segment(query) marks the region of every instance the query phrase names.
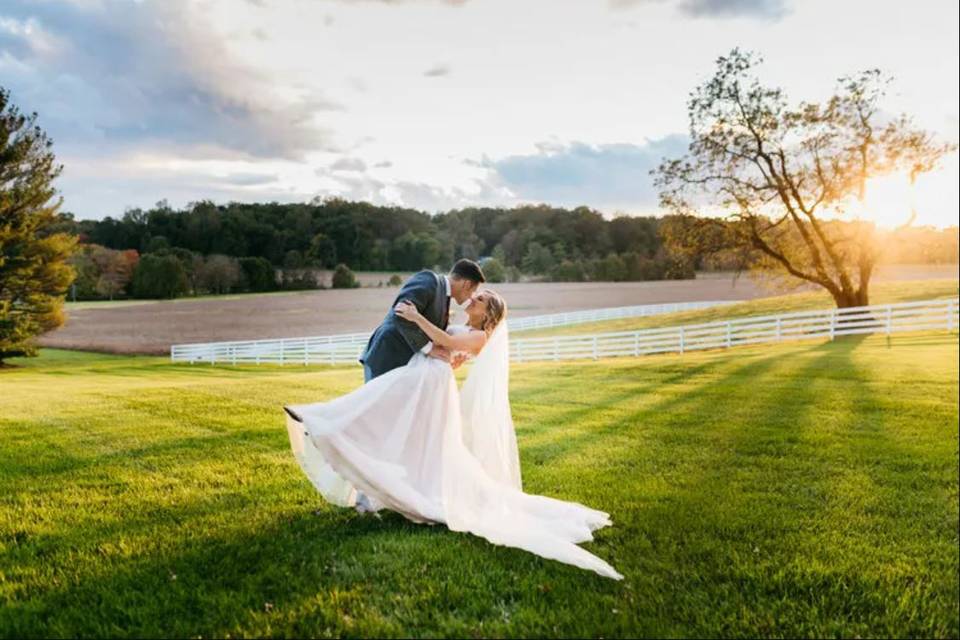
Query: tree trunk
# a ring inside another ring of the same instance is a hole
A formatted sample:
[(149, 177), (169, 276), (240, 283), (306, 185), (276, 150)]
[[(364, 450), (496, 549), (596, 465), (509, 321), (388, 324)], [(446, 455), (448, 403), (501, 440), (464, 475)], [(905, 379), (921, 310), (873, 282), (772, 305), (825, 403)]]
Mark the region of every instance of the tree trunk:
[(846, 290), (832, 293), (832, 295), (838, 308), (842, 309), (845, 308), (867, 306), (869, 305), (869, 297), (866, 287), (862, 287), (855, 291)]
[(843, 329), (846, 325), (851, 329), (866, 328), (877, 321), (872, 315), (863, 311), (846, 312), (846, 310), (857, 307), (863, 307), (869, 304), (866, 284), (854, 291), (848, 289), (837, 292), (833, 294), (838, 310), (836, 317), (837, 329)]

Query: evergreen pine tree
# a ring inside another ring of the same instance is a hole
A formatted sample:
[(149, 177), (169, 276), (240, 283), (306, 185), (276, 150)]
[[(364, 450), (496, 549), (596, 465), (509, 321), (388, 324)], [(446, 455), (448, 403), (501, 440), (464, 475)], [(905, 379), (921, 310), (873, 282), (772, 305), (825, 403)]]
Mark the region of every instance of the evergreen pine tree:
[(36, 114), (24, 115), (10, 101), (10, 93), (0, 87), (0, 366), (6, 358), (36, 355), (35, 336), (60, 326), (64, 321), (63, 305), (65, 292), (74, 278), (74, 271), (67, 261), (74, 249), (76, 236), (54, 232), (60, 203), (52, 184), (62, 167), (56, 164), (51, 141), (36, 124)]

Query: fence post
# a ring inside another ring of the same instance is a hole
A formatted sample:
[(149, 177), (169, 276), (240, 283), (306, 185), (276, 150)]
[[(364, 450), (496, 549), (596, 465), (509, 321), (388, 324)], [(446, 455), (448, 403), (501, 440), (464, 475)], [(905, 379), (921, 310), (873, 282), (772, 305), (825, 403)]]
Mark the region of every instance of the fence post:
[(782, 339), (782, 319), (779, 315), (776, 319), (776, 341), (781, 343)]
[(685, 345), (685, 341), (684, 328), (681, 326), (679, 329), (679, 353), (682, 354), (684, 353)]
[(830, 322), (829, 331), (830, 341), (834, 340), (835, 336), (836, 314), (836, 309), (832, 309), (830, 313)]
[(639, 346), (639, 332), (634, 332), (634, 356), (637, 357), (640, 355)]
[(231, 355), (231, 361), (232, 365), (236, 366), (236, 346), (232, 344), (230, 349)]
[(592, 340), (593, 346), (593, 359), (596, 360), (598, 359), (598, 339), (596, 335), (594, 335)]
[(890, 335), (892, 331), (892, 305), (887, 305), (886, 312), (886, 335)]
[(309, 355), (309, 343), (307, 339), (302, 340), (304, 354), (303, 357), (303, 365), (306, 366), (308, 365)]
[(280, 355), (279, 360), (279, 364), (282, 365), (284, 364), (285, 348), (285, 342), (282, 338), (279, 342), (279, 351)]
[(726, 326), (726, 347), (729, 348), (732, 346), (732, 323), (729, 321), (727, 321)]
[(947, 328), (948, 332), (953, 330), (954, 300), (949, 300), (947, 310)]

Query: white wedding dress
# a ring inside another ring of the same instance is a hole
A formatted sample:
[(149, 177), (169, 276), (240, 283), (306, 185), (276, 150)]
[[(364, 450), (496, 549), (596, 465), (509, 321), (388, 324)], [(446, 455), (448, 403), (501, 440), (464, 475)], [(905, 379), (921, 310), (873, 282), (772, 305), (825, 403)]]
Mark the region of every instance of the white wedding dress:
[[(496, 544), (515, 547), (617, 579), (623, 578), (611, 565), (576, 545), (592, 539), (592, 531), (612, 523), (607, 514), (576, 503), (522, 493), (519, 460), (508, 396), (509, 355), (506, 323), (501, 323), (477, 358), (459, 394), (450, 365), (418, 353), (407, 363), (330, 402), (291, 406), (304, 422), (286, 418), (291, 447), (299, 464), (319, 492), (331, 503), (353, 507), (361, 491), (372, 508), (393, 510), (416, 522), (445, 523), (450, 530), (471, 532)], [(470, 330), (464, 326), (451, 326), (450, 334)]]

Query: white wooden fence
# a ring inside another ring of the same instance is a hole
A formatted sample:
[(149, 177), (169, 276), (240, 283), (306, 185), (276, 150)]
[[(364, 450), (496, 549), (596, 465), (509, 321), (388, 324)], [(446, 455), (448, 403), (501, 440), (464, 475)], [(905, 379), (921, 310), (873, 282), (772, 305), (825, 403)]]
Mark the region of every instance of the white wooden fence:
[(508, 319), (508, 325), (512, 333), (523, 331), (626, 318), (651, 316), (684, 311), (697, 310), (743, 302), (739, 300), (731, 301), (706, 301), (669, 303), (633, 306), (595, 309)]
[(852, 308), (809, 311), (758, 317), (749, 317), (699, 324), (610, 333), (533, 338), (523, 338), (511, 341), (511, 361), (522, 362), (646, 355), (656, 353), (683, 353), (689, 351), (803, 339), (830, 338), (846, 335), (879, 333), (888, 334), (911, 331), (936, 330), (952, 331), (958, 329), (958, 298)]
[[(187, 362), (228, 363), (331, 364), (356, 362), (368, 340), (370, 334), (361, 333), (326, 336), (174, 345), (170, 348), (172, 361)], [(703, 301), (644, 305), (588, 310), (508, 319), (511, 332), (516, 332), (622, 318), (649, 316), (682, 311), (695, 310), (734, 303), (739, 301)]]
[[(517, 362), (552, 361), (690, 351), (802, 339), (829, 338), (846, 335), (934, 330), (952, 331), (958, 329), (958, 299), (954, 298), (842, 309), (831, 309), (739, 318), (707, 323), (608, 333), (511, 339), (511, 359)], [(171, 360), (182, 362), (312, 364), (354, 363), (367, 342), (368, 334), (348, 334), (336, 336), (181, 345), (171, 347)], [(590, 320), (574, 320), (567, 324), (594, 321), (597, 316)]]
[(264, 363), (287, 364), (324, 364), (355, 363), (370, 337), (368, 333), (355, 333), (329, 336), (188, 344), (171, 346), (171, 360), (177, 362), (199, 362), (237, 364), (246, 363), (260, 364)]

